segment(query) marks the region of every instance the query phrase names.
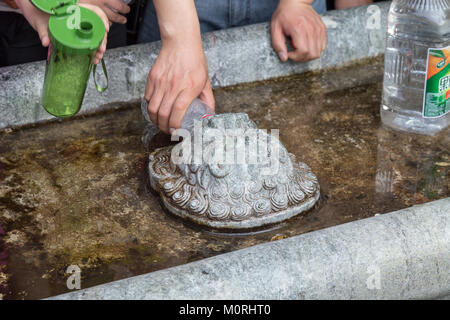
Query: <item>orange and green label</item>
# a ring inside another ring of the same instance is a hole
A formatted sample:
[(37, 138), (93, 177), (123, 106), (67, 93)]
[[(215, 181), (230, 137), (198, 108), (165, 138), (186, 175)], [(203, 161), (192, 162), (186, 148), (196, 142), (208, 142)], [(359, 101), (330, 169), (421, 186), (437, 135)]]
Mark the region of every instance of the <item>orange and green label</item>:
[(450, 111), (450, 47), (440, 49), (432, 48), (428, 49), (427, 70), (427, 74), (425, 84), (425, 88), (423, 108), (423, 117), (441, 117)]

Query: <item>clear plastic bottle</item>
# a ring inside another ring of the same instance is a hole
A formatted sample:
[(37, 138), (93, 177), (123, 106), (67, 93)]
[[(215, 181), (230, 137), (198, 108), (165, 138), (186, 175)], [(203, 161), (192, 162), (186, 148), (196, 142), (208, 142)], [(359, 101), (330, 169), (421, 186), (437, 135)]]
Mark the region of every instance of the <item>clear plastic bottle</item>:
[[(410, 132), (433, 135), (442, 130), (450, 124), (450, 102), (449, 91), (444, 90), (439, 97), (433, 93), (429, 96), (424, 93), (432, 87), (426, 84), (430, 77), (430, 72), (427, 68), (433, 49), (437, 49), (443, 57), (438, 60), (438, 65), (449, 70), (450, 66), (450, 0), (394, 0), (391, 5), (388, 17), (388, 25), (385, 58), (385, 68), (383, 88), (383, 97), (381, 109), (381, 118), (383, 123), (388, 126), (397, 129)], [(436, 109), (434, 104), (430, 106), (429, 102), (439, 100), (438, 111), (429, 112), (426, 110)], [(432, 84), (437, 87), (438, 80)], [(441, 79), (446, 78), (445, 74)]]
[[(195, 99), (190, 105), (186, 111), (181, 124), (181, 128), (188, 130), (192, 132), (196, 120), (201, 120), (215, 114), (213, 109), (209, 106), (199, 99)], [(148, 111), (148, 103), (144, 97), (143, 97), (141, 101), (141, 110), (144, 117), (147, 121), (151, 122), (151, 120)]]
[(187, 110), (184, 116), (182, 121), (181, 128), (191, 131), (193, 130), (194, 126), (196, 120), (200, 120), (206, 118), (215, 114), (212, 108), (199, 99), (195, 99), (191, 104)]

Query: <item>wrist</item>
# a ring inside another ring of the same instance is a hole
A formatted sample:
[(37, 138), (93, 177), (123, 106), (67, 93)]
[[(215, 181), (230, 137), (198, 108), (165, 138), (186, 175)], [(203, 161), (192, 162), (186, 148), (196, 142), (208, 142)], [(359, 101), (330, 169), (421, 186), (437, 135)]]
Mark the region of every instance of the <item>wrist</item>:
[(185, 0), (181, 1), (177, 0), (153, 0), (158, 20), (158, 21), (162, 43), (200, 43), (201, 45), (200, 26), (195, 5), (193, 0)]
[(179, 26), (170, 26), (166, 25), (162, 28), (160, 27), (162, 45), (164, 46), (168, 45), (173, 46), (184, 46), (193, 47), (202, 46), (200, 28), (195, 28), (195, 26), (187, 26), (183, 27)]

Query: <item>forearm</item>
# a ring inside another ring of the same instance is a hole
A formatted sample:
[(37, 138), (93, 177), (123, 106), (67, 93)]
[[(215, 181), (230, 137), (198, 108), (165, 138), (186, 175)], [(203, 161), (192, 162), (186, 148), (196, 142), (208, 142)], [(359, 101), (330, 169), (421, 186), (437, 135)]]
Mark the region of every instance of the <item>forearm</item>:
[(174, 40), (197, 42), (201, 43), (200, 30), (200, 26), (194, 2), (193, 0), (185, 0), (181, 1), (177, 0), (153, 0), (157, 15), (159, 24), (162, 42)]
[(14, 0), (3, 0), (3, 2), (7, 4), (10, 8), (14, 9), (18, 9), (18, 7)]
[(42, 44), (45, 48), (49, 45), (50, 41), (48, 34), (48, 27), (49, 15), (39, 10), (28, 0), (15, 0), (22, 13), (33, 29), (38, 32)]
[(22, 11), (25, 14), (32, 15), (29, 13), (32, 13), (38, 9), (28, 0), (15, 0), (15, 2), (17, 5)]
[(21, 10), (24, 16), (35, 30), (36, 30), (37, 27), (34, 22), (33, 15), (34, 14), (38, 13), (37, 9), (34, 6), (29, 0), (14, 0), (17, 5)]

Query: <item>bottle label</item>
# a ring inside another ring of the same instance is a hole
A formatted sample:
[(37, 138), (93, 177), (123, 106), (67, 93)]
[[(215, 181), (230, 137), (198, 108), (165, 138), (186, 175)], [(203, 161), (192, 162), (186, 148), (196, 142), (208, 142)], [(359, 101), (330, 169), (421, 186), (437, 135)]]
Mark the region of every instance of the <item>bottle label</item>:
[(435, 118), (440, 117), (450, 112), (450, 46), (445, 48), (429, 48), (428, 51), (424, 98), (423, 105), (423, 117), (428, 118)]

